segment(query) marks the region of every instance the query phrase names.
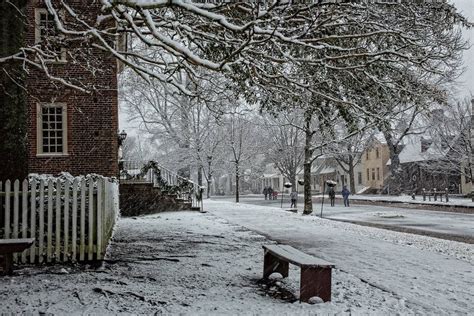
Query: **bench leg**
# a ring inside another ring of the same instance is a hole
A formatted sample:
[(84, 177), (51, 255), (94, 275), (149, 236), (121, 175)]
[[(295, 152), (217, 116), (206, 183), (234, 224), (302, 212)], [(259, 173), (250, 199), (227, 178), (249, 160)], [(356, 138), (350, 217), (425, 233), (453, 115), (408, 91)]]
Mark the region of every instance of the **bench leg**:
[(11, 253), (7, 253), (9, 254), (3, 254), (2, 269), (3, 267), (3, 275), (12, 275), (13, 273), (13, 254)]
[(324, 302), (331, 301), (331, 276), (332, 268), (319, 268), (305, 267), (301, 267), (300, 292), (300, 302), (307, 302), (311, 297), (316, 296), (320, 297)]
[(288, 277), (289, 271), (289, 263), (281, 260), (276, 257), (274, 257), (271, 253), (267, 252), (264, 255), (264, 265), (263, 278), (265, 279), (269, 277), (273, 272), (277, 272), (279, 273), (284, 277)]

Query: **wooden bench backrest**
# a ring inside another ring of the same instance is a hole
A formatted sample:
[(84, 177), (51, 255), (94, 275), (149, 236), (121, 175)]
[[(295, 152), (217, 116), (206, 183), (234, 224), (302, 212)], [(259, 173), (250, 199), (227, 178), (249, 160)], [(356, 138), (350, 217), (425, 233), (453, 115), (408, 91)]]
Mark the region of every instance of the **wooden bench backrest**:
[(297, 266), (329, 268), (333, 268), (335, 264), (332, 264), (326, 261), (312, 256), (304, 253), (288, 245), (264, 245), (263, 247), (266, 251), (270, 252), (275, 256)]

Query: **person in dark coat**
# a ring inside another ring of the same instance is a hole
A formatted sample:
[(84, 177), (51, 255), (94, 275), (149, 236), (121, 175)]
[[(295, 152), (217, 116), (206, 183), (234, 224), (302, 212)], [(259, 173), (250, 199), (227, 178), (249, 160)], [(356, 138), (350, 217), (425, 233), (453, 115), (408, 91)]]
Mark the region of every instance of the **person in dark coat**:
[(344, 186), (341, 193), (342, 193), (343, 198), (344, 202), (344, 206), (348, 207), (350, 206), (349, 203), (349, 198), (350, 192), (347, 188), (347, 186)]
[(265, 200), (267, 200), (268, 192), (268, 187), (265, 186), (263, 190), (263, 195), (264, 193)]
[(272, 200), (273, 198), (273, 189), (270, 187), (268, 187), (268, 192), (269, 200)]
[(330, 187), (329, 192), (328, 192), (330, 200), (331, 206), (334, 206), (335, 204), (335, 196), (336, 194), (333, 187)]

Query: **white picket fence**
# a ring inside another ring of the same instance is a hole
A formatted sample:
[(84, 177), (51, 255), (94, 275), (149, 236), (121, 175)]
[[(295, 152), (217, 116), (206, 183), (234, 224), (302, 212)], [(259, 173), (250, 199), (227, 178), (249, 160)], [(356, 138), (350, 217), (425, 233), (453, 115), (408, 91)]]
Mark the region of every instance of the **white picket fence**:
[(116, 221), (119, 214), (118, 184), (105, 177), (89, 178), (76, 178), (73, 182), (63, 179), (29, 180), (0, 183), (0, 228), (0, 239), (21, 238), (35, 238), (35, 245), (19, 255), (15, 256), (14, 261), (25, 263), (92, 261), (103, 259), (109, 241)]

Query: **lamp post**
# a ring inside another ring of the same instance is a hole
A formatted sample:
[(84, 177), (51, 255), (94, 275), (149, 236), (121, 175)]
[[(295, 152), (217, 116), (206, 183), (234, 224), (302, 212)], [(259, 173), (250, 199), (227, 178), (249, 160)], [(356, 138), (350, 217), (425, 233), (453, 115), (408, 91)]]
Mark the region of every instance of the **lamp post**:
[[(283, 186), (288, 189), (292, 187), (292, 184), (289, 182), (285, 182)], [(282, 191), (281, 198), (281, 207), (282, 209), (283, 199), (284, 191)]]

